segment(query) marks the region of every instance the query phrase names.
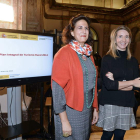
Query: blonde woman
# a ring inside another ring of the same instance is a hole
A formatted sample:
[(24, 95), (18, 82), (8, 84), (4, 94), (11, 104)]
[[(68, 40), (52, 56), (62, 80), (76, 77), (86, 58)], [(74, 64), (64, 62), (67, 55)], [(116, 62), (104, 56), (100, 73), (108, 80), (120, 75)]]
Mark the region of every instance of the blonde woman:
[(131, 126), (132, 127), (136, 126), (135, 118), (133, 113), (133, 109), (135, 102), (134, 90), (140, 87), (139, 69), (137, 60), (131, 55), (130, 48), (131, 38), (132, 38), (130, 29), (128, 27), (124, 26), (119, 26), (119, 27), (113, 30), (110, 37), (111, 41), (110, 46), (109, 52), (108, 50), (106, 57), (105, 55), (102, 60), (101, 70), (102, 88), (99, 99), (99, 119), (97, 125), (98, 126), (103, 128), (103, 134), (101, 138), (101, 140), (111, 140), (111, 139), (114, 134), (114, 140), (123, 140), (126, 130), (129, 130)]

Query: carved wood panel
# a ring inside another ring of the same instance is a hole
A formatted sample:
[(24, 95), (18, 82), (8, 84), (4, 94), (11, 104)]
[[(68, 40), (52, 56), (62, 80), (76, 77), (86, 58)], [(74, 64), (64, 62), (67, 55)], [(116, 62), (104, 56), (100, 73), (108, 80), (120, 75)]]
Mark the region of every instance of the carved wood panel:
[(41, 31), (43, 27), (42, 24), (43, 26), (43, 17), (42, 19), (43, 15), (42, 2), (42, 0), (27, 0), (27, 30), (30, 31)]
[(110, 24), (104, 24), (104, 30), (103, 35), (104, 33), (103, 38), (104, 36), (103, 41), (103, 55), (105, 55), (109, 49), (110, 39)]

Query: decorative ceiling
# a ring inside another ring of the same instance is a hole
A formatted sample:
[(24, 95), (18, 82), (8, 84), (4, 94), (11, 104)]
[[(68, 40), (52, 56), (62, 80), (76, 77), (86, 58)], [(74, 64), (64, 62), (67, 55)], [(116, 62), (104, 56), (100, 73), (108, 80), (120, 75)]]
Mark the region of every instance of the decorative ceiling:
[[(113, 24), (117, 24), (119, 25), (131, 23), (139, 19), (140, 19), (140, 0), (133, 0), (128, 3), (125, 5), (120, 9), (110, 8), (93, 6), (81, 5), (77, 4), (61, 3), (56, 2), (56, 0), (49, 0), (49, 6), (50, 10), (58, 11), (66, 12), (66, 14), (59, 14), (61, 15), (55, 14), (48, 14), (45, 10), (45, 4), (43, 4), (44, 6), (44, 17), (47, 19), (67, 20), (69, 20), (71, 16), (72, 16), (79, 13), (86, 14), (90, 17), (91, 21), (91, 22), (96, 23)], [(121, 0), (116, 0), (118, 1), (120, 1)], [(115, 0), (111, 0), (114, 1), (116, 1)]]
[(135, 2), (139, 0), (55, 0), (56, 3), (63, 4), (74, 4), (78, 5), (93, 6), (100, 7), (109, 8), (120, 9), (126, 6), (127, 5), (133, 4)]
[[(83, 5), (75, 4), (61, 3), (55, 2), (58, 0), (50, 0), (50, 8), (56, 10), (61, 10), (72, 11), (79, 12), (83, 11), (84, 12), (90, 13), (94, 14), (93, 13), (97, 14), (106, 15), (106, 14), (109, 15), (118, 15), (123, 16), (126, 12), (127, 10), (127, 13), (130, 12), (135, 9), (135, 10), (140, 7), (140, 0), (132, 0), (128, 3), (121, 8), (119, 9), (109, 8), (103, 7), (91, 6)], [(107, 0), (110, 1), (123, 1), (121, 0)], [(99, 1), (106, 1), (104, 0), (96, 0)], [(71, 0), (66, 0), (69, 1)], [(76, 0), (79, 1), (81, 0)], [(86, 0), (88, 1), (90, 0)], [(125, 0), (127, 1), (129, 0)]]

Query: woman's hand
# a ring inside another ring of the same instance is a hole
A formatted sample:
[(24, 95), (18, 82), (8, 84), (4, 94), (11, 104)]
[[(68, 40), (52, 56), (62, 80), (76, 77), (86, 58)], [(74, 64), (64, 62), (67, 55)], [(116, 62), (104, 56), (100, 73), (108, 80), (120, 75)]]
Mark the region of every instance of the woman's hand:
[(109, 78), (109, 79), (114, 81), (113, 73), (109, 72), (107, 74), (106, 72), (106, 77)]
[(59, 113), (60, 119), (61, 119), (62, 127), (63, 137), (67, 137), (71, 135), (72, 135), (72, 129), (70, 124), (68, 120), (66, 111)]
[(72, 133), (72, 129), (70, 124), (69, 121), (65, 121), (67, 122), (62, 122), (62, 126), (63, 136), (66, 137), (70, 136)]
[(136, 87), (140, 88), (140, 77), (139, 77), (133, 80), (133, 86)]
[(98, 119), (98, 113), (96, 109), (97, 108), (94, 108), (93, 115), (92, 125), (96, 123), (97, 123)]

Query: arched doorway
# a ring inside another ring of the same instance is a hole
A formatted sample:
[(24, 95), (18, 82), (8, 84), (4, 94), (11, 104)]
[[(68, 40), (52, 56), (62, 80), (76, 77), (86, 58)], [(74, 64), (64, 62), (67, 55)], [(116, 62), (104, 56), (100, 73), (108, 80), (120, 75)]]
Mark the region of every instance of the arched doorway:
[(90, 28), (91, 32), (92, 32), (94, 41), (93, 50), (93, 54), (98, 53), (99, 49), (98, 50), (99, 42), (98, 36), (96, 32), (93, 28)]

